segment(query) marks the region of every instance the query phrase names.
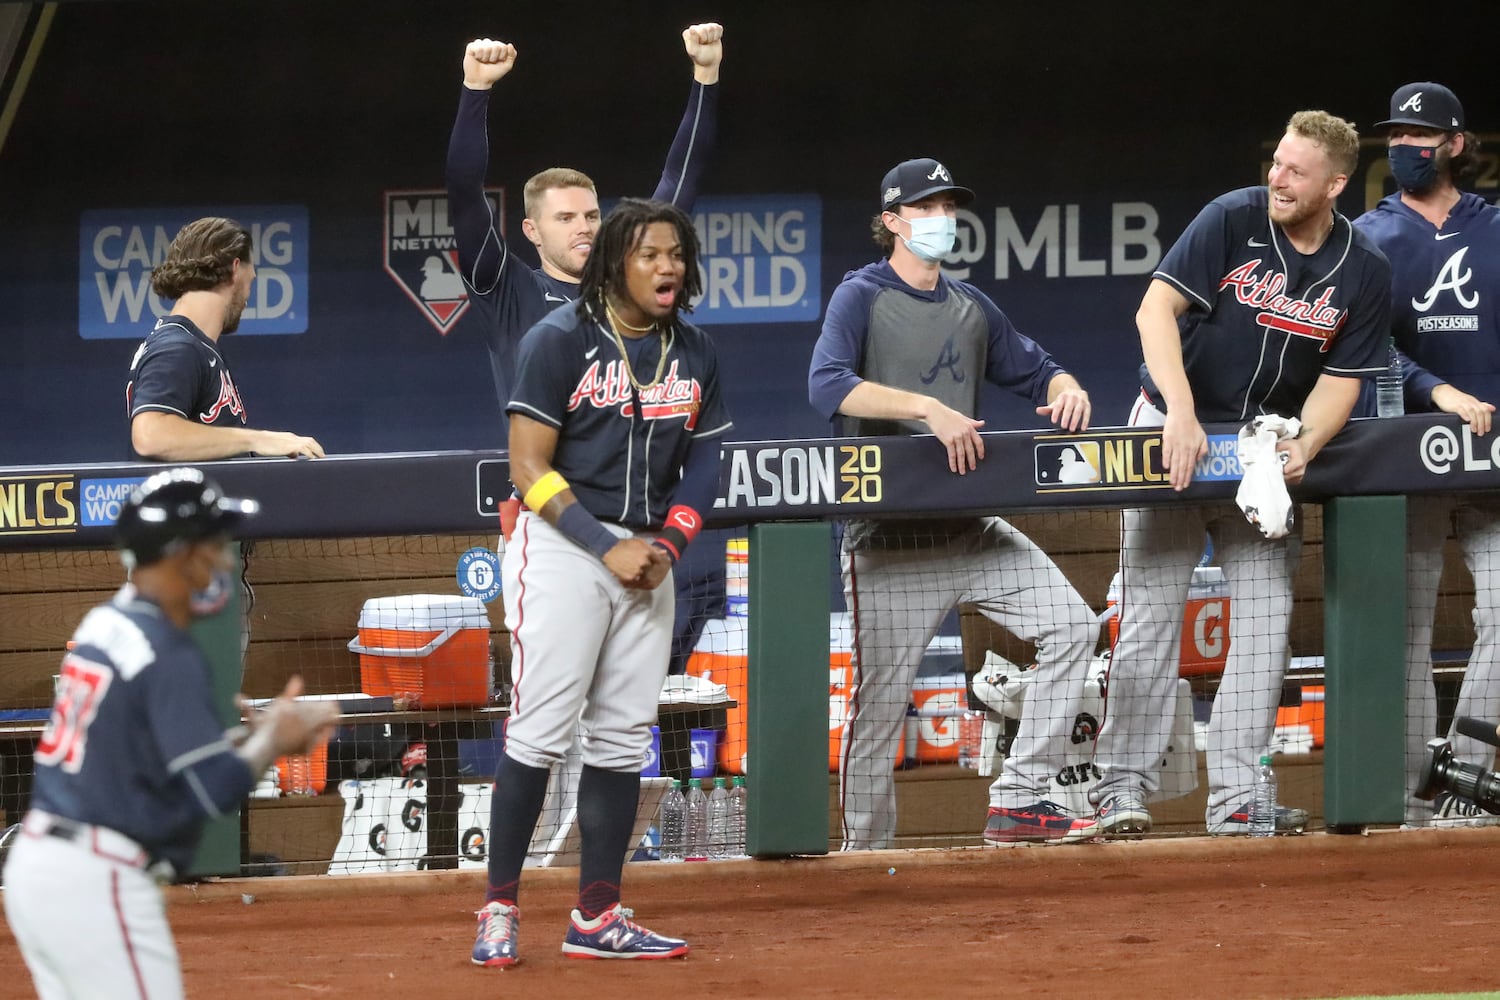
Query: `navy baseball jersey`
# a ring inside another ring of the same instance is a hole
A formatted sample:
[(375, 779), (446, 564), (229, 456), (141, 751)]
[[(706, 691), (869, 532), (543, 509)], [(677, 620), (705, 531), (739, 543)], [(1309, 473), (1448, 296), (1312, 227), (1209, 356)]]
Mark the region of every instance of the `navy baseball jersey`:
[[(490, 92), (464, 87), (448, 150), (447, 175), (449, 207), (457, 242), (459, 266), (472, 302), (483, 322), (499, 402), (503, 405), (511, 398), (516, 348), (522, 336), (558, 305), (575, 301), (579, 286), (576, 282), (562, 280), (515, 261), (499, 230), (483, 188), (488, 153), (487, 114)], [(669, 202), (689, 212), (696, 198), (700, 178), (716, 133), (718, 86), (695, 83), (652, 199)]]
[(1441, 230), (1401, 201), (1399, 194), (1390, 195), (1355, 222), (1356, 229), (1370, 237), (1390, 259), (1401, 263), (1394, 271), (1391, 293), (1391, 329), (1399, 348), (1414, 365), (1405, 371), (1406, 404), (1409, 412), (1430, 411), (1432, 389), (1445, 382), (1486, 402), (1500, 402), (1500, 209), (1470, 191), (1461, 195)]
[(108, 602), (91, 610), (73, 635), (74, 646), (63, 660), (53, 710), (36, 749), (32, 805), (54, 815), (119, 831), (142, 845), (157, 860), (167, 860), (180, 872), (190, 863), (205, 821), (228, 810), (250, 793), (256, 778), (228, 742), (213, 703), (209, 667), (194, 640), (166, 618), (159, 608), (126, 585)]
[[(658, 528), (664, 523), (691, 441), (721, 438), (732, 425), (720, 392), (717, 357), (705, 332), (679, 318), (665, 336), (666, 357), (660, 381), (638, 394), (630, 381), (613, 334), (577, 307), (557, 309), (525, 334), (518, 353), (516, 386), (506, 413), (523, 415), (556, 428), (560, 434), (551, 466), (567, 480), (578, 502), (597, 518), (639, 530)], [(658, 370), (663, 351), (662, 338), (653, 332), (639, 339), (622, 338), (635, 376), (645, 385)]]
[[(1170, 284), (1189, 301), (1189, 309), (1179, 318), (1184, 364), (1200, 422), (1243, 421), (1262, 413), (1296, 417), (1321, 374), (1365, 379), (1378, 373), (1384, 365), (1389, 311), (1390, 264), (1374, 243), (1337, 212), (1331, 233), (1320, 248), (1311, 255), (1300, 254), (1268, 216), (1268, 189), (1259, 185), (1230, 192), (1207, 204), (1163, 259), (1153, 276)], [(1142, 387), (1154, 406), (1165, 411), (1165, 402), (1142, 364)]]
[[(201, 332), (192, 321), (183, 316), (169, 315), (159, 321), (137, 350), (133, 359), (126, 394), (129, 419), (146, 410), (167, 412), (201, 424), (219, 426), (235, 425), (244, 426), (247, 422), (245, 408), (228, 366), (214, 342)], [(134, 459), (144, 458), (131, 447), (130, 456)]]

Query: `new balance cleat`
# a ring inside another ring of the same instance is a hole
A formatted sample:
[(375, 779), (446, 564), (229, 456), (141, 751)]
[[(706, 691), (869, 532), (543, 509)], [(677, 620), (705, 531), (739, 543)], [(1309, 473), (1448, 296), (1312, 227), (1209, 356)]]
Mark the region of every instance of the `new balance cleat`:
[(1123, 793), (1113, 793), (1105, 796), (1098, 805), (1096, 820), (1098, 832), (1107, 837), (1137, 837), (1150, 832), (1152, 828), (1151, 816), (1138, 798)]
[[(1251, 803), (1247, 801), (1228, 815), (1222, 823), (1209, 825), (1208, 832), (1214, 836), (1248, 836), (1250, 832), (1250, 815)], [(1276, 809), (1275, 832), (1279, 835), (1302, 834), (1309, 819), (1309, 812), (1303, 809), (1278, 805)]]
[(633, 911), (617, 904), (596, 919), (587, 922), (576, 908), (572, 911), (570, 924), (561, 950), (572, 959), (659, 959), (686, 956), (690, 949), (686, 941), (659, 935), (633, 922)]
[(1075, 818), (1053, 802), (1043, 800), (1030, 806), (1016, 808), (990, 807), (983, 835), (985, 840), (994, 843), (1071, 843), (1091, 839), (1100, 833), (1097, 823), (1092, 819)]
[(1433, 804), (1434, 810), (1430, 826), (1441, 828), (1481, 827), (1500, 824), (1500, 816), (1496, 816), (1486, 811), (1472, 801), (1458, 796), (1450, 792), (1445, 792), (1438, 795)]
[(519, 910), (517, 906), (492, 902), (476, 913), (478, 920), (478, 930), (472, 953), (472, 963), (487, 967), (505, 967), (517, 964), (519, 960), (517, 949), (517, 931), (519, 919)]

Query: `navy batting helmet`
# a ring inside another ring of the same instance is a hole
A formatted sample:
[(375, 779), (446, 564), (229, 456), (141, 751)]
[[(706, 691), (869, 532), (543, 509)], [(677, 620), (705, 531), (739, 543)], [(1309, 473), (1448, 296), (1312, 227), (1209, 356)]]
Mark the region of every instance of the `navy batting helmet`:
[(196, 468), (177, 468), (155, 474), (139, 485), (123, 507), (116, 525), (116, 543), (128, 568), (154, 563), (182, 546), (202, 539), (229, 535), (243, 518), (254, 515), (259, 509), (257, 501), (224, 497), (218, 486)]

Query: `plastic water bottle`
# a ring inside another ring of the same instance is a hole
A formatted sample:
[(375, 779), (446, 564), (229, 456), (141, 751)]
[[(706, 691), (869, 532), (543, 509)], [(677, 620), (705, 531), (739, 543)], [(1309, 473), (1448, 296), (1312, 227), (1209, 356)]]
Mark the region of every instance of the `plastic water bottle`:
[(1278, 799), (1277, 779), (1272, 768), (1272, 756), (1268, 753), (1261, 756), (1250, 811), (1250, 837), (1274, 837), (1276, 825), (1276, 811)]
[(687, 802), (682, 792), (680, 780), (674, 779), (671, 788), (662, 800), (659, 824), (660, 836), (659, 857), (663, 862), (680, 862), (684, 860), (687, 817)]
[(1382, 417), (1392, 417), (1404, 415), (1403, 383), (1400, 359), (1393, 340), (1388, 342), (1388, 353), (1385, 371), (1377, 376), (1377, 416)]
[(689, 783), (686, 799), (686, 820), (685, 861), (706, 861), (708, 857), (708, 798), (704, 795), (699, 779), (692, 779)]
[(729, 797), (730, 810), (729, 815), (729, 854), (733, 857), (747, 857), (747, 828), (746, 821), (748, 810), (748, 790), (743, 776), (734, 776)]
[(715, 777), (713, 781), (713, 789), (708, 798), (708, 854), (711, 859), (722, 860), (730, 857), (729, 840), (729, 824), (730, 801), (724, 777)]

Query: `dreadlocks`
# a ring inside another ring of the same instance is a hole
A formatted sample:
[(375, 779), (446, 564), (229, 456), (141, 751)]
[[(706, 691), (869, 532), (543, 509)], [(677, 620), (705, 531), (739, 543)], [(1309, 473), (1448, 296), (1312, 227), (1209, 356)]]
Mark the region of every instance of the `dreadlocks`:
[(596, 235), (582, 274), (580, 294), (577, 309), (580, 316), (587, 316), (591, 309), (602, 316), (605, 293), (623, 294), (626, 285), (625, 260), (638, 245), (647, 225), (660, 222), (674, 226), (680, 240), (685, 273), (682, 287), (678, 293), (676, 309), (684, 312), (691, 311), (691, 301), (701, 293), (702, 287), (698, 265), (699, 245), (696, 232), (689, 216), (676, 206), (665, 202), (626, 198), (620, 200), (604, 220)]

